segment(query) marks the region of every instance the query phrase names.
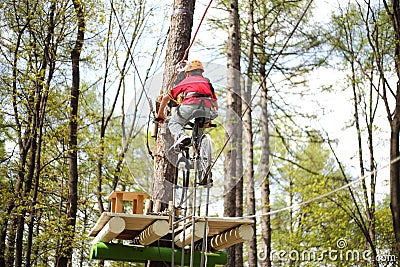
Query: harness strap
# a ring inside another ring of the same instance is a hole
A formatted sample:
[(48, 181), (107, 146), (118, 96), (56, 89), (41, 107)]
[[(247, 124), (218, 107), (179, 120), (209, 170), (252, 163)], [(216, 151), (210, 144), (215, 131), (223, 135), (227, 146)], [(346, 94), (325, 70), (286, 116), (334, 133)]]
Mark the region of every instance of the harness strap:
[(185, 94), (185, 98), (189, 98), (193, 97), (200, 98), (209, 98), (212, 96), (209, 94), (204, 94), (196, 92), (189, 92)]

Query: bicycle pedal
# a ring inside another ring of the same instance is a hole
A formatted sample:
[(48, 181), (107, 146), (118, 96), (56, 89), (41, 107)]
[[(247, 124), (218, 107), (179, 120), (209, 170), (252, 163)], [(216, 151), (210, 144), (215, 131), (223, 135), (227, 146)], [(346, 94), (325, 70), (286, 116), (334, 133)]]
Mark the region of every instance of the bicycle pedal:
[(203, 180), (198, 183), (197, 184), (201, 186), (211, 185), (212, 187), (213, 181), (214, 180), (205, 178)]

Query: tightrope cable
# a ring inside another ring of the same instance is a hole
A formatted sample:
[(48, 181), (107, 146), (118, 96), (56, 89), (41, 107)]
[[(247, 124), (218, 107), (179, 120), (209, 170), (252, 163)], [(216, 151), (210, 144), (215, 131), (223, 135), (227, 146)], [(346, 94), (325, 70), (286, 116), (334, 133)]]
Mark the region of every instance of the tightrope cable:
[(394, 159), (388, 164), (378, 169), (374, 170), (363, 176), (362, 176), (355, 180), (344, 185), (324, 194), (318, 196), (305, 201), (288, 206), (287, 207), (271, 211), (262, 214), (250, 215), (239, 217), (240, 218), (254, 218), (259, 217), (268, 216), (279, 213), (284, 211), (288, 211), (317, 201), (332, 195), (353, 185), (362, 181), (376, 173), (381, 170), (386, 168), (400, 160), (400, 156), (398, 156), (398, 157)]

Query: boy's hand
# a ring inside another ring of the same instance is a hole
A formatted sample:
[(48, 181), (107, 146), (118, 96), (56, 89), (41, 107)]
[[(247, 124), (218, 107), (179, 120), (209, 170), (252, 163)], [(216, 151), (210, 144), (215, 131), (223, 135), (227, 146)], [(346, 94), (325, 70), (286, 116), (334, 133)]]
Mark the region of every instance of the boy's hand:
[(156, 117), (154, 121), (157, 123), (162, 124), (164, 123), (166, 118), (165, 115), (159, 114), (157, 118)]

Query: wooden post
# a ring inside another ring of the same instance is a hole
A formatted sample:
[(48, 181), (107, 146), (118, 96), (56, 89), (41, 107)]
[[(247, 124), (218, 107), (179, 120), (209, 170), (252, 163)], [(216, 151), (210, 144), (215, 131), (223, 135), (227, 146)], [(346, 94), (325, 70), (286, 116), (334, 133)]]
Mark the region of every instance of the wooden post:
[(117, 192), (116, 195), (115, 209), (114, 212), (117, 213), (122, 213), (123, 211), (123, 193), (119, 192)]
[(116, 213), (123, 213), (123, 201), (127, 201), (132, 203), (132, 214), (143, 214), (144, 203), (144, 199), (148, 195), (144, 193), (135, 192), (115, 191), (114, 191), (108, 196), (108, 200), (112, 201), (111, 202), (111, 212)]

